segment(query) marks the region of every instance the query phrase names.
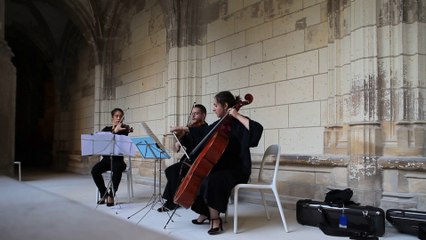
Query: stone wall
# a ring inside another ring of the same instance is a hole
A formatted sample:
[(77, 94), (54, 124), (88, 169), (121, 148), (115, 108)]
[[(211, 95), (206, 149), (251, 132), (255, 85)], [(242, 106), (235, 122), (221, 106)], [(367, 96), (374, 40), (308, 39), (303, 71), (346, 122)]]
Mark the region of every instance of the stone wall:
[[(114, 107), (121, 107), (126, 110), (126, 122), (135, 128), (133, 136), (145, 135), (140, 122), (145, 121), (159, 137), (169, 144), (174, 140), (164, 136), (171, 126), (185, 124), (193, 102), (205, 104), (208, 111), (207, 121), (211, 123), (217, 118), (211, 110), (213, 95), (220, 91), (229, 90), (238, 95), (253, 94), (254, 102), (239, 111), (263, 124), (265, 130), (259, 146), (251, 150), (257, 157), (271, 144), (280, 143), (284, 160), (281, 172), (280, 190), (287, 203), (293, 203), (300, 198), (322, 199), (328, 189), (349, 187), (355, 190), (355, 200), (365, 204), (389, 206), (402, 204), (407, 196), (411, 198), (408, 205), (415, 208), (424, 205), (424, 195), (422, 191), (425, 167), (419, 163), (416, 168), (408, 168), (391, 161), (392, 157), (405, 157), (407, 164), (424, 161), (425, 147), (425, 121), (423, 99), (426, 75), (424, 66), (426, 62), (424, 4), (412, 5), (410, 1), (322, 1), (314, 0), (294, 1), (272, 0), (237, 1), (201, 0), (194, 4), (190, 1), (160, 1), (149, 0), (122, 13), (122, 19), (117, 30), (121, 35), (111, 35), (111, 65), (101, 61), (95, 66), (88, 64), (91, 55), (82, 50), (78, 68), (77, 86), (73, 87), (72, 110), (64, 114), (63, 128), (71, 129), (65, 139), (73, 139), (66, 148), (70, 155), (78, 153), (79, 134), (93, 124), (96, 131), (110, 122), (109, 111)], [(138, 157), (134, 165), (142, 178), (153, 178), (153, 162)], [(398, 188), (392, 187), (393, 176), (398, 176)], [(83, 96), (84, 89), (92, 89), (94, 93)], [(86, 117), (74, 114), (87, 111)], [(112, 89), (107, 96), (104, 89)], [(171, 164), (172, 159), (163, 166)]]

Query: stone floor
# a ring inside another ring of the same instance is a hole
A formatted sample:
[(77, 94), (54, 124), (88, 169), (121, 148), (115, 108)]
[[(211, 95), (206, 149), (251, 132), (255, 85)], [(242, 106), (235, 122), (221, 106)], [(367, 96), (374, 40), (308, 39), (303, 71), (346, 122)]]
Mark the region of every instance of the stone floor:
[[(219, 239), (320, 239), (346, 239), (324, 235), (318, 228), (301, 225), (297, 223), (294, 210), (284, 209), (289, 230), (289, 234), (285, 232), (276, 207), (271, 209), (271, 220), (267, 221), (262, 206), (243, 202), (239, 206), (239, 234), (233, 234), (233, 205), (230, 203), (230, 211), (224, 226), (225, 231), (219, 235), (211, 236), (206, 233), (210, 225), (194, 225), (189, 221), (198, 216), (190, 210), (179, 208), (169, 223), (170, 216), (166, 213), (160, 213), (155, 210), (160, 206), (159, 199), (151, 187), (135, 183), (134, 190), (134, 197), (128, 203), (125, 179), (121, 184), (117, 195), (119, 204), (115, 207), (97, 206), (95, 202), (96, 189), (90, 176), (66, 173), (31, 172), (33, 173), (23, 173), (22, 182), (0, 176), (0, 189), (4, 189), (0, 203), (0, 239), (11, 240), (43, 239), (47, 240), (74, 239), (115, 239), (189, 239), (196, 240)], [(391, 227), (387, 226), (385, 235), (379, 239), (392, 239), (405, 240), (418, 239), (414, 236), (400, 234)]]

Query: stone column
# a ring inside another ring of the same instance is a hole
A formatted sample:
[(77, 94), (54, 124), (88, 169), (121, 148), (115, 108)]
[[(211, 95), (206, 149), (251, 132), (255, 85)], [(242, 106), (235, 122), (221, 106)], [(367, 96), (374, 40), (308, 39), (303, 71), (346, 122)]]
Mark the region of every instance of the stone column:
[[(205, 36), (206, 32), (206, 18), (205, 11), (209, 11), (211, 7), (205, 0), (192, 0), (176, 1), (168, 0), (161, 3), (165, 17), (165, 21), (167, 32), (167, 50), (168, 54), (167, 71), (167, 118), (166, 122), (167, 126), (186, 125), (194, 103), (202, 103), (202, 63), (206, 56)], [(175, 140), (170, 134), (165, 137), (165, 144), (169, 146), (173, 145)]]
[(330, 127), (326, 129), (325, 154), (344, 154), (344, 146), (348, 146), (345, 152), (349, 155), (348, 172), (349, 187), (354, 189), (356, 200), (364, 204), (379, 205), (382, 188), (382, 171), (378, 170), (378, 159), (385, 161), (383, 156), (425, 156), (425, 116), (424, 101), (426, 77), (424, 51), (426, 43), (425, 9), (415, 1), (398, 1), (384, 0), (372, 1), (355, 0), (351, 1), (328, 1), (329, 33), (329, 122)]
[(378, 160), (382, 153), (382, 139), (381, 137), (382, 133), (380, 125), (381, 124), (367, 123), (356, 123), (350, 124), (349, 137), (350, 135), (349, 144), (350, 159), (348, 166), (348, 186), (354, 190), (354, 201), (370, 205), (378, 206), (380, 202), (382, 190), (382, 179), (381, 172), (378, 167)]
[(2, 135), (0, 139), (0, 175), (13, 175), (13, 164), (15, 157), (14, 150), (15, 152), (15, 117), (16, 95), (16, 70), (14, 65), (12, 64), (11, 59), (13, 55), (4, 38), (5, 34), (5, 0), (0, 0), (0, 71), (1, 75), (0, 86), (0, 116), (2, 123)]
[(378, 54), (376, 44), (377, 35), (376, 26), (376, 1), (368, 1), (356, 0), (352, 1), (328, 1), (329, 30), (329, 94), (329, 104), (330, 108), (329, 119), (329, 126), (326, 130), (325, 154), (349, 154), (348, 171), (348, 185), (354, 192), (354, 201), (377, 206), (380, 200), (381, 188), (381, 176), (377, 166), (377, 161), (382, 153), (382, 145), (379, 104), (381, 92), (378, 75), (377, 58)]
[(211, 11), (210, 7), (205, 0), (192, 0), (176, 1), (168, 0), (161, 3), (165, 18), (167, 33), (167, 49), (168, 53), (167, 84), (167, 125), (185, 125), (194, 102), (201, 103), (202, 78), (202, 61), (205, 57), (206, 53), (205, 40), (207, 18), (204, 14), (207, 8)]

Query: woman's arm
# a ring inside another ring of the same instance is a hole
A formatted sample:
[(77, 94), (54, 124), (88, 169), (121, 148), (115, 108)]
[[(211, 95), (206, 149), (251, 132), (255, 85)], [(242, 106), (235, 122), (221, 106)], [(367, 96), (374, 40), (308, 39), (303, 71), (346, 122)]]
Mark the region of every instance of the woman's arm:
[(244, 125), (247, 130), (250, 130), (250, 126), (249, 122), (250, 120), (244, 116), (239, 113), (235, 108), (230, 108), (229, 110), (228, 108), (228, 113)]

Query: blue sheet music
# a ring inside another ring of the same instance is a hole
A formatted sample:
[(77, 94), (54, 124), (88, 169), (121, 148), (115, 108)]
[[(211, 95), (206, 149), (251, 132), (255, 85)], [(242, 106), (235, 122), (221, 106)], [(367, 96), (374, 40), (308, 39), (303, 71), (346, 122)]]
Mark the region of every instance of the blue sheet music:
[(147, 136), (145, 137), (135, 137), (131, 138), (132, 141), (140, 152), (143, 157), (147, 159), (168, 159), (171, 157), (170, 156), (165, 150), (160, 148), (156, 143), (152, 137)]

